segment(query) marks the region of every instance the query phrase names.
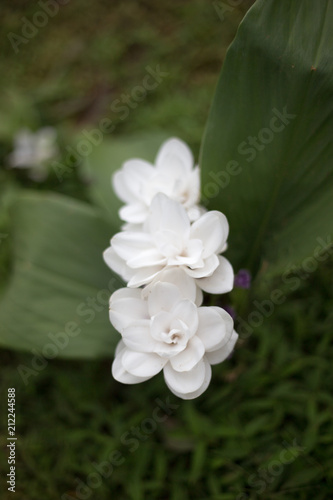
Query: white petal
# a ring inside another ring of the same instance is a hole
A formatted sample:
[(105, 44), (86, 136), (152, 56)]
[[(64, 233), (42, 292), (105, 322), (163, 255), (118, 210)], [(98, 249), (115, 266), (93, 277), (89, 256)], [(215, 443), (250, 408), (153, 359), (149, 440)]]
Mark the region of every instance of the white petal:
[(112, 182), (113, 188), (116, 194), (123, 202), (131, 204), (132, 203), (136, 201), (137, 201), (137, 197), (129, 188), (125, 180), (125, 173), (121, 170), (117, 170), (114, 174), (112, 178)]
[[(219, 264), (219, 259), (217, 255), (214, 254), (205, 259), (204, 264), (202, 267), (191, 269), (187, 267), (184, 267), (185, 272), (190, 276), (194, 278), (200, 278), (207, 277), (213, 275), (214, 271), (218, 268)], [(198, 285), (203, 289), (200, 283), (201, 283), (199, 280)]]
[(153, 165), (148, 162), (144, 160), (138, 159), (130, 159), (123, 164), (122, 168), (125, 175), (125, 182), (132, 192), (140, 193), (141, 185), (147, 183), (155, 174), (155, 169)]
[(115, 272), (121, 276), (124, 281), (128, 281), (131, 277), (133, 275), (133, 271), (127, 266), (125, 261), (120, 257), (116, 253), (112, 247), (110, 247), (104, 251), (103, 256), (105, 263)]
[(124, 231), (138, 232), (142, 232), (144, 231), (143, 226), (143, 224), (126, 223), (121, 226), (121, 230)]
[[(186, 195), (183, 203), (185, 207), (188, 211), (191, 221), (197, 220), (202, 214), (206, 212), (204, 208), (203, 211), (197, 204), (200, 199), (200, 171), (198, 167), (197, 167), (187, 176), (186, 180), (187, 182), (185, 194)], [(193, 209), (190, 217), (190, 211), (192, 207)], [(184, 196), (184, 190), (183, 193)]]
[(225, 252), (228, 248), (228, 243), (224, 243), (222, 242), (221, 246), (219, 248), (216, 253), (219, 254)]
[[(214, 350), (219, 347), (222, 347), (223, 343), (226, 344), (230, 339), (233, 329), (233, 321), (231, 317), (227, 312), (220, 308), (210, 307), (200, 307), (198, 310), (199, 323), (197, 332), (197, 336), (201, 339), (206, 351)], [(225, 315), (219, 312), (219, 310), (224, 311)]]
[[(126, 288), (119, 290), (112, 295), (110, 299), (110, 308), (109, 315), (112, 325), (121, 333), (134, 321), (139, 320), (148, 319), (148, 310), (147, 303), (142, 300), (140, 290), (133, 290)], [(136, 296), (132, 296), (131, 292), (136, 292)]]
[(212, 350), (216, 350), (219, 349), (229, 342), (233, 334), (234, 330), (234, 321), (232, 317), (225, 309), (215, 306), (211, 306), (211, 309), (215, 310), (220, 316), (225, 325), (226, 333), (223, 339), (221, 339), (220, 343), (215, 346)]
[(153, 234), (159, 231), (169, 231), (182, 239), (188, 237), (190, 226), (190, 221), (184, 207), (179, 203), (169, 198), (164, 193), (158, 193), (153, 199), (150, 208), (150, 213), (146, 222), (146, 226), (149, 232)]
[(141, 251), (140, 253), (126, 262), (128, 266), (133, 269), (138, 269), (143, 267), (160, 266), (164, 266), (167, 262), (166, 257), (162, 256), (160, 252), (155, 248), (149, 248), (151, 249)]
[(151, 334), (153, 338), (157, 340), (161, 340), (161, 334), (165, 332), (165, 333), (169, 331), (172, 318), (171, 314), (168, 312), (164, 312), (162, 311), (157, 314), (152, 318), (151, 325)]
[(140, 352), (153, 352), (155, 347), (156, 343), (152, 337), (150, 331), (150, 320), (141, 320), (137, 321), (132, 321), (130, 325), (123, 331), (123, 340), (125, 344), (130, 350)]
[(149, 292), (148, 299), (148, 307), (149, 313), (151, 317), (157, 314), (162, 311), (169, 311), (183, 298), (181, 292), (176, 285), (170, 283), (164, 282), (158, 282), (153, 285)]
[(122, 339), (118, 342), (118, 343), (116, 347), (115, 353), (115, 357), (117, 357), (120, 352), (126, 347)]
[(146, 219), (149, 213), (148, 207), (142, 203), (132, 203), (134, 204), (129, 204), (122, 207), (119, 211), (119, 217), (123, 220), (129, 223), (134, 224), (139, 224), (143, 223)]
[(172, 390), (172, 391), (176, 396), (186, 400), (194, 399), (198, 397), (208, 388), (211, 378), (212, 372), (211, 367), (208, 361), (204, 355), (203, 360), (205, 364), (205, 376), (203, 382), (199, 388), (195, 391), (186, 394)]
[[(123, 165), (121, 170), (116, 172), (113, 177), (113, 186), (118, 197), (122, 200), (129, 204), (134, 204), (138, 202), (144, 202), (142, 191), (143, 187), (147, 182), (155, 173), (155, 168), (149, 163), (143, 160), (137, 159), (133, 159), (125, 162)], [(120, 212), (124, 215), (126, 213)]]
[(170, 197), (173, 194), (175, 181), (169, 171), (167, 174), (161, 173), (156, 171), (155, 175), (150, 182), (145, 185), (145, 199), (148, 200), (150, 199), (150, 203), (155, 195), (159, 193), (163, 193)]
[(128, 287), (135, 288), (149, 283), (156, 277), (157, 277), (163, 268), (162, 266), (151, 266), (153, 267), (148, 267), (136, 270), (134, 274), (129, 281), (127, 285)]
[(203, 253), (203, 257), (206, 258), (217, 251), (227, 239), (229, 230), (228, 221), (223, 213), (216, 211), (210, 211), (200, 217), (197, 221), (192, 224), (190, 235), (190, 239), (200, 239), (203, 243), (204, 250)]
[(205, 353), (205, 349), (203, 343), (197, 336), (193, 336), (189, 341), (186, 348), (181, 352), (175, 356), (170, 359), (171, 364), (173, 369), (180, 372), (192, 370), (197, 363), (201, 360)]
[(220, 363), (226, 359), (230, 354), (233, 350), (238, 338), (238, 335), (234, 330), (228, 343), (224, 345), (220, 349), (206, 353), (205, 357), (206, 356), (210, 364), (213, 365)]
[[(180, 293), (182, 298), (186, 298), (199, 305), (202, 303), (202, 291), (197, 286), (194, 280), (189, 276), (185, 272), (182, 268), (178, 267), (172, 268), (166, 268), (158, 275), (158, 279), (160, 282), (172, 284), (174, 286), (176, 286)], [(156, 284), (155, 280), (143, 289), (142, 294), (143, 297), (147, 297), (152, 293), (152, 289)]]
[(126, 371), (122, 365), (120, 356), (119, 358), (118, 356), (113, 362), (112, 367), (112, 374), (115, 380), (124, 384), (135, 384), (143, 382), (147, 380), (152, 377), (138, 377), (131, 374)]
[(188, 215), (191, 221), (192, 222), (193, 222), (199, 219), (205, 212), (206, 214), (206, 209), (205, 209), (199, 205), (195, 204), (195, 205), (189, 207), (187, 210)]
[(197, 285), (205, 292), (217, 294), (230, 292), (233, 288), (234, 280), (234, 274), (233, 269), (230, 263), (226, 258), (222, 256), (218, 256), (219, 264), (218, 266), (212, 275), (208, 277), (199, 279), (197, 281)]
[(131, 319), (131, 318), (126, 315), (118, 313), (114, 311), (110, 311), (109, 314), (109, 318), (111, 323), (116, 330), (121, 334), (122, 334), (125, 328), (130, 325)]
[(159, 252), (168, 259), (172, 258), (178, 255), (182, 252), (183, 242), (178, 234), (173, 231), (169, 230), (161, 230), (155, 232), (152, 236), (154, 240), (154, 243)]
[(196, 296), (195, 301), (194, 301), (198, 308), (199, 307), (200, 307), (203, 301), (203, 293), (201, 289), (196, 284)]
[[(141, 232), (136, 232), (127, 231), (118, 233), (111, 239), (111, 243), (112, 247), (118, 256), (119, 255), (123, 260), (127, 261), (136, 257), (140, 253), (145, 251), (150, 250), (154, 247), (151, 236), (145, 233)], [(147, 263), (148, 267), (150, 264), (148, 261)]]
[(206, 373), (206, 368), (205, 363), (202, 358), (195, 366), (192, 370), (188, 371), (180, 372), (173, 369), (171, 364), (168, 362), (164, 368), (164, 375), (165, 381), (170, 390), (173, 392), (175, 391), (180, 394), (184, 394), (191, 393), (198, 390), (202, 385), (205, 379)]
[(121, 299), (128, 299), (132, 298), (137, 299), (141, 299), (141, 290), (131, 289), (125, 287), (117, 290), (111, 295), (110, 300), (110, 305), (115, 302)]
[(112, 374), (115, 379), (120, 382), (126, 384), (134, 384), (146, 381), (152, 377), (139, 377), (131, 374), (126, 371), (122, 364), (122, 358), (125, 351), (124, 345), (122, 341), (118, 345), (116, 351), (116, 356), (113, 362), (112, 367)]
[(203, 252), (203, 245), (201, 240), (197, 239), (193, 239), (188, 241), (183, 250), (181, 255), (177, 255), (177, 256), (168, 260), (168, 265), (183, 265), (191, 267), (195, 267), (201, 259)]
[(175, 306), (171, 312), (173, 318), (181, 320), (188, 327), (190, 331), (190, 336), (192, 336), (196, 333), (198, 326), (198, 310), (195, 304), (187, 299), (184, 299)]
[(161, 172), (165, 172), (166, 174), (176, 176), (178, 172), (182, 176), (185, 172), (190, 172), (194, 163), (193, 155), (186, 143), (176, 138), (171, 138), (163, 143), (158, 152), (155, 163), (158, 171)]
[(133, 375), (141, 377), (151, 377), (159, 373), (164, 366), (167, 361), (156, 354), (148, 353), (137, 352), (127, 349), (126, 349), (123, 355), (122, 360), (123, 367), (127, 371)]
[(109, 307), (114, 310), (123, 314), (127, 314), (130, 306), (131, 310), (131, 314), (134, 315), (136, 319), (148, 319), (148, 309), (146, 304), (144, 300), (142, 299), (141, 290), (135, 290), (125, 287), (117, 290), (111, 295), (109, 302)]

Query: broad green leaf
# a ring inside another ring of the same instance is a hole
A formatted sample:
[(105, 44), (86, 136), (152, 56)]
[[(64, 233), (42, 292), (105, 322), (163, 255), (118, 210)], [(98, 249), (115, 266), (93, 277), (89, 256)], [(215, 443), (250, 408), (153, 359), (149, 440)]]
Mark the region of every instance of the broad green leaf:
[(154, 161), (157, 152), (163, 141), (170, 137), (162, 132), (148, 135), (136, 135), (124, 138), (116, 138), (109, 140), (104, 140), (102, 144), (96, 148), (88, 158), (85, 167), (84, 173), (91, 183), (90, 188), (91, 200), (103, 209), (116, 228), (120, 228), (121, 222), (118, 216), (118, 211), (123, 202), (117, 198), (113, 190), (111, 182), (112, 174), (121, 167), (124, 161), (133, 158), (141, 158), (150, 162)]
[[(12, 207), (13, 229), (13, 240), (12, 244), (13, 260), (12, 274), (5, 293), (0, 300), (0, 345), (4, 347), (31, 351), (34, 347), (39, 353), (56, 352), (59, 357), (93, 358), (99, 356), (111, 356), (119, 337), (110, 325), (108, 317), (108, 298), (114, 290), (122, 286), (121, 281), (109, 271), (102, 258), (102, 252), (107, 246), (114, 231), (111, 226), (103, 221), (96, 210), (84, 203), (69, 199), (61, 195), (32, 193), (22, 195)], [(47, 343), (54, 347), (46, 348)]]
[(333, 98), (333, 2), (329, 0), (314, 2), (310, 0), (257, 0), (240, 25), (236, 38), (228, 50), (207, 125), (201, 152), (201, 166), (203, 173), (203, 197), (210, 209), (218, 208), (227, 215), (231, 227), (228, 255), (236, 269), (243, 266), (257, 270), (261, 266), (268, 276), (277, 275), (293, 264), (300, 265), (304, 259), (315, 254), (315, 250), (329, 246), (333, 235), (333, 169), (332, 164), (333, 142)]

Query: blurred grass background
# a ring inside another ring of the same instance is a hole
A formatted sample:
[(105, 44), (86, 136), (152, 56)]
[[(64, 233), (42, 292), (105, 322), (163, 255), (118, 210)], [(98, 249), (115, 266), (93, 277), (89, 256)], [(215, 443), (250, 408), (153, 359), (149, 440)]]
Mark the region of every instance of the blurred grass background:
[[(16, 387), (17, 397), (16, 498), (24, 500), (58, 500), (65, 492), (73, 498), (84, 498), (75, 493), (78, 478), (86, 484), (89, 474), (95, 471), (92, 462), (104, 462), (113, 450), (119, 450), (125, 459), (98, 488), (93, 488), (86, 498), (96, 499), (165, 500), (326, 499), (333, 498), (332, 353), (331, 333), (333, 322), (333, 259), (306, 280), (246, 341), (240, 341), (232, 359), (214, 368), (212, 384), (199, 400), (182, 401), (170, 395), (160, 376), (139, 386), (124, 386), (115, 382), (110, 375), (111, 360), (84, 362), (49, 361), (47, 368), (29, 379), (28, 386), (24, 385), (17, 371), (19, 363), (31, 367), (32, 354), (20, 354), (2, 350), (0, 354), (1, 388), (1, 442), (0, 473), (1, 499), (13, 498), (6, 485), (8, 469), (6, 400), (8, 387)], [(62, 142), (106, 117), (115, 120), (117, 127), (110, 137), (146, 131), (167, 130), (187, 141), (197, 155), (214, 90), (227, 47), (234, 37), (238, 24), (252, 1), (223, 3), (229, 7), (221, 21), (212, 2), (177, 0), (171, 3), (148, 0), (120, 2), (73, 0), (60, 8), (58, 14), (15, 54), (7, 37), (9, 32), (21, 34), (23, 16), (30, 20), (39, 8), (36, 2), (2, 1), (0, 106), (3, 118), (0, 128), (2, 156), (11, 151), (11, 135), (19, 125), (52, 125), (59, 128)], [(141, 83), (148, 67), (158, 66), (170, 75), (122, 122), (108, 110), (112, 102)], [(142, 431), (142, 422), (153, 414), (157, 397), (164, 401), (168, 398), (179, 407), (151, 433)], [(54, 190), (85, 199), (85, 186), (75, 173), (60, 184), (51, 178), (36, 188)], [(26, 187), (36, 187), (23, 173), (1, 169), (0, 174), (1, 189), (15, 181)], [(290, 463), (274, 467), (287, 443), (292, 444), (295, 440), (300, 449)], [(121, 437), (127, 433), (132, 437), (138, 425), (141, 431), (138, 448), (131, 453), (128, 445), (121, 443)], [(10, 264), (10, 256), (1, 251), (0, 268), (4, 273)], [(6, 216), (0, 219), (0, 232), (6, 232)]]

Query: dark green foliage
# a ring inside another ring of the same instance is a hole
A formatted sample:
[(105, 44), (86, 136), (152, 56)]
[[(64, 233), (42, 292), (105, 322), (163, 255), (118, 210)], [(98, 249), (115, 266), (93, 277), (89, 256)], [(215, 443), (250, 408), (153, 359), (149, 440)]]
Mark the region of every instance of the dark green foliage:
[[(23, 500), (59, 499), (63, 493), (74, 494), (77, 478), (86, 483), (88, 475), (96, 471), (92, 463), (107, 461), (113, 451), (118, 450), (125, 461), (114, 469), (112, 473), (89, 498), (102, 500), (114, 497), (118, 499), (212, 499), (216, 500), (253, 499), (312, 499), (327, 500), (333, 492), (332, 358), (333, 352), (331, 339), (332, 313), (333, 262), (324, 267), (295, 293), (245, 341), (240, 342), (232, 358), (214, 369), (212, 382), (206, 393), (196, 401), (183, 401), (171, 395), (160, 376), (138, 386), (124, 386), (111, 379), (110, 361), (88, 362), (50, 361), (48, 366), (35, 376), (30, 376), (26, 387), (15, 369), (20, 363), (30, 367), (32, 355), (18, 355), (3, 351), (1, 390), (3, 401), (8, 387), (17, 387), (17, 465), (19, 498)], [(152, 419), (157, 399), (164, 401), (168, 398), (172, 404), (179, 405), (165, 421), (155, 424), (145, 423), (145, 419)], [(279, 468), (282, 451), (292, 444), (295, 459)], [(7, 471), (6, 452), (1, 455), (1, 471)], [(5, 413), (1, 412), (2, 436), (6, 436)], [(260, 478), (259, 469), (268, 470), (267, 481)], [(135, 438), (137, 425), (142, 433)]]

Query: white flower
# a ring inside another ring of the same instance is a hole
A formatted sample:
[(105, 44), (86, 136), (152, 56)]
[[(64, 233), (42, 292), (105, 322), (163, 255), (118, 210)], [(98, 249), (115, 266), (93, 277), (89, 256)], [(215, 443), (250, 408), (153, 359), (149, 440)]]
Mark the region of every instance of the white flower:
[[(112, 366), (112, 373), (115, 379), (126, 384), (134, 384), (147, 380), (163, 370), (166, 383), (173, 393), (182, 399), (192, 399), (202, 394), (208, 386), (211, 378), (211, 366), (225, 360), (232, 351), (239, 335), (233, 329), (233, 320), (227, 312), (218, 307), (196, 307), (195, 302), (195, 289), (190, 290), (184, 283), (181, 289), (170, 282), (158, 282), (152, 288), (146, 300), (142, 298), (141, 290), (125, 288), (116, 291), (110, 298), (110, 321), (123, 337), (117, 346), (115, 359)], [(171, 282), (173, 277), (169, 276)]]
[(14, 142), (14, 151), (8, 156), (9, 163), (12, 168), (30, 169), (30, 177), (35, 180), (39, 181), (45, 179), (47, 176), (47, 169), (44, 163), (57, 156), (59, 151), (56, 142), (56, 130), (51, 127), (44, 127), (34, 133), (26, 129), (22, 129), (15, 135)]
[(218, 254), (225, 250), (229, 229), (226, 217), (218, 211), (207, 212), (196, 221), (191, 224), (185, 209), (182, 205), (162, 194), (157, 194), (153, 200), (150, 209), (143, 231), (132, 231), (128, 230), (117, 234), (111, 239), (111, 247), (104, 252), (105, 262), (127, 282), (129, 287), (137, 287), (158, 281), (163, 281), (163, 274), (165, 270), (175, 267), (181, 269), (189, 276), (194, 279), (199, 288), (209, 293), (225, 293), (232, 290), (234, 277), (232, 266), (227, 259)]
[(149, 208), (154, 197), (158, 193), (163, 193), (182, 204), (188, 212), (190, 219), (195, 220), (201, 215), (204, 209), (198, 206), (200, 195), (200, 178), (198, 166), (194, 168), (194, 161), (191, 151), (184, 142), (176, 138), (171, 138), (162, 144), (155, 161), (155, 166), (141, 159), (131, 159), (125, 162), (120, 170), (113, 175), (113, 184), (116, 194), (126, 205), (119, 210), (120, 218), (128, 223), (139, 224), (145, 221), (149, 213)]

